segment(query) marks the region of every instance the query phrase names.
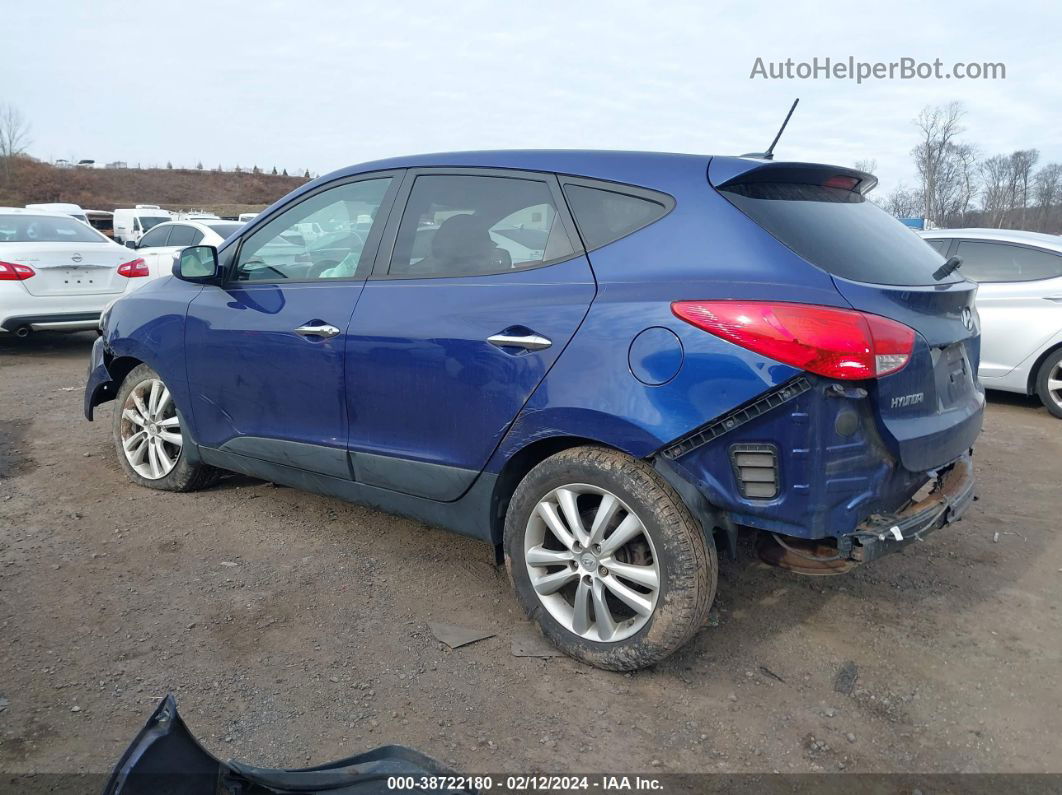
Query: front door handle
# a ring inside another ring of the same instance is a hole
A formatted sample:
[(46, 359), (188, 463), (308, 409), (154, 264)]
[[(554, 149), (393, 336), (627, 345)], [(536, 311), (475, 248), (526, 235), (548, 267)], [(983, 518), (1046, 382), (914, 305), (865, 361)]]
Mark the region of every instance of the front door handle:
[(1052, 296), (1045, 296), (1045, 299), (1057, 303), (1062, 303), (1062, 295), (1056, 295)]
[(331, 325), (304, 325), (294, 329), (294, 333), (303, 336), (319, 336), (325, 338), (335, 337), (340, 333), (340, 329)]
[(545, 337), (536, 334), (516, 335), (501, 333), (487, 337), (487, 342), (498, 347), (516, 347), (523, 348), (530, 351), (536, 351), (546, 349), (552, 345), (552, 341)]

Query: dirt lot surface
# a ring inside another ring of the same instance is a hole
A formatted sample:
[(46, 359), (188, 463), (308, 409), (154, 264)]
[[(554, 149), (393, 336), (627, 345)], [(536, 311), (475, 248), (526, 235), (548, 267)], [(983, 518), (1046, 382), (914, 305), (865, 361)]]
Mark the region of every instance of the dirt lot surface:
[[(629, 675), (602, 672), (563, 658), (517, 658), (511, 654), (511, 634), (525, 626), (503, 570), (494, 569), (486, 545), (381, 513), (234, 475), (206, 492), (178, 496), (132, 486), (119, 469), (111, 441), (109, 404), (91, 425), (81, 415), (84, 376), (91, 335), (0, 341), (0, 706), (0, 771), (104, 771), (110, 768), (164, 693), (174, 691), (185, 719), (210, 751), (259, 764), (297, 766), (329, 760), (389, 742), (412, 745), (467, 772), (1062, 771), (1062, 611), (1062, 487), (1062, 424), (1032, 400), (992, 396), (976, 458), (982, 497), (963, 521), (908, 551), (837, 578), (804, 578), (758, 563), (746, 538), (739, 561), (723, 560), (718, 598), (709, 623), (686, 649), (652, 670)], [(494, 637), (451, 651), (431, 636), (428, 621), (489, 629)], [(858, 674), (850, 693), (837, 692), (836, 676), (848, 662)]]

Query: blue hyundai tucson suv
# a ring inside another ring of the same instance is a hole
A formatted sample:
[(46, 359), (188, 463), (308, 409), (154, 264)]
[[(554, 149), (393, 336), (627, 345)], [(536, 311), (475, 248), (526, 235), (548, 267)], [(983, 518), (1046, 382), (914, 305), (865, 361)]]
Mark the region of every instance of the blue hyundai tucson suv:
[(734, 555), (739, 528), (758, 530), (762, 557), (799, 572), (836, 573), (876, 558), (960, 517), (973, 498), (972, 446), (981, 428), (984, 398), (977, 380), (979, 333), (973, 285), (928, 245), (866, 198), (876, 178), (848, 168), (747, 157), (584, 151), (514, 151), (424, 155), (363, 164), (319, 178), (286, 196), (220, 245), (185, 248), (168, 276), (118, 300), (103, 314), (86, 387), (85, 412), (114, 399), (113, 434), (120, 465), (136, 484), (175, 492), (206, 488), (226, 469), (401, 514), (490, 542), (507, 567), (519, 602), (553, 643), (580, 661), (626, 671), (655, 663), (684, 644), (704, 624), (717, 585), (717, 539)]

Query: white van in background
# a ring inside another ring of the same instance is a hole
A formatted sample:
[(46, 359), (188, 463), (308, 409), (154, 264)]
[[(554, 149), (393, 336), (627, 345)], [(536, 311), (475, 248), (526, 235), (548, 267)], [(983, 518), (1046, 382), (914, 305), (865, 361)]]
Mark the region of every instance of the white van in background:
[(40, 203), (25, 205), (25, 209), (50, 212), (71, 216), (87, 224), (89, 223), (88, 218), (83, 209), (79, 205), (71, 203)]
[(156, 207), (137, 206), (136, 208), (115, 209), (113, 218), (114, 240), (122, 244), (130, 242), (137, 243), (146, 231), (159, 224), (173, 220), (171, 212)]

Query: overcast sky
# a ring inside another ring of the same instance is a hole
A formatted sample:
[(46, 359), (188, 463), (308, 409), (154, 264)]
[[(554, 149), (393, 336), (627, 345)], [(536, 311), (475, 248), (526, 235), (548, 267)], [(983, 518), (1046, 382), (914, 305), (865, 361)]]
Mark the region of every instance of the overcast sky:
[[(0, 48), (0, 101), (16, 105), (32, 124), (30, 153), (44, 159), (79, 158), (147, 164), (261, 167), (325, 173), (345, 165), (398, 154), (476, 148), (620, 148), (734, 154), (766, 148), (794, 96), (802, 102), (776, 153), (779, 157), (850, 165), (858, 159), (875, 159), (882, 193), (915, 180), (908, 153), (916, 138), (911, 120), (925, 104), (959, 100), (967, 107), (965, 138), (990, 154), (1035, 146), (1045, 160), (1062, 160), (1061, 4), (1054, 2), (829, 3), (794, 0), (781, 6), (766, 2), (556, 2), (552, 0), (409, 2), (137, 2), (37, 2), (11, 3), (3, 12), (3, 44)], [(755, 59), (804, 61), (814, 57), (888, 62), (906, 56), (925, 61), (1004, 62), (1006, 80), (873, 80), (869, 81), (749, 79)]]

